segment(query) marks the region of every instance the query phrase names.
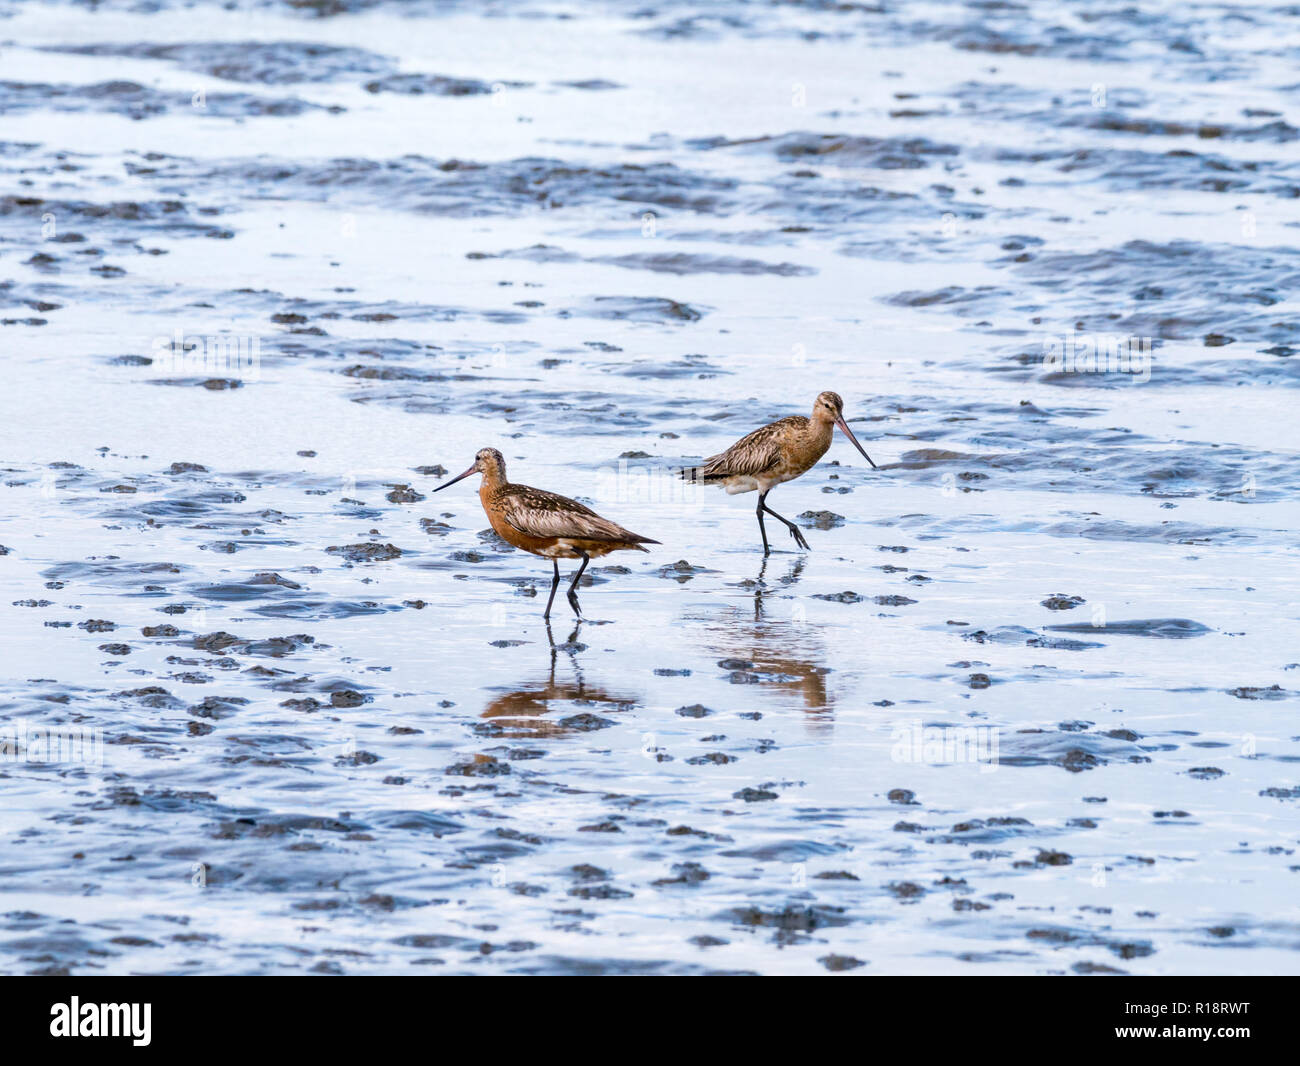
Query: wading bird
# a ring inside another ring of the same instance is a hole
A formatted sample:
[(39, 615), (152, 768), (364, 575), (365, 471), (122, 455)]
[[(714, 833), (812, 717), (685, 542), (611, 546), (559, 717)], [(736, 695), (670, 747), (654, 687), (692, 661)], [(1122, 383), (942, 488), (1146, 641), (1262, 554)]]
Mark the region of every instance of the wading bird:
[(835, 425), (839, 427), (874, 469), (874, 464), (848, 426), (843, 415), (843, 401), (838, 394), (825, 390), (815, 400), (811, 417), (790, 416), (764, 426), (742, 438), (725, 451), (709, 458), (699, 465), (681, 470), (679, 475), (692, 483), (721, 484), (729, 495), (758, 490), (757, 514), (765, 555), (771, 554), (764, 523), (764, 512), (784, 523), (799, 548), (810, 550), (805, 538), (796, 525), (766, 506), (766, 498), (771, 489), (781, 483), (795, 479), (813, 467), (829, 449)]
[(579, 502), (551, 492), (508, 482), (503, 456), (494, 448), (485, 448), (478, 451), (474, 464), (465, 472), (437, 487), (434, 491), (440, 491), (476, 473), (483, 474), (479, 492), (481, 502), (492, 528), (505, 541), (527, 552), (553, 560), (554, 576), (544, 616), (548, 620), (560, 578), (558, 558), (582, 559), (566, 594), (576, 616), (582, 618), (576, 592), (579, 581), (590, 560), (618, 550), (649, 551), (642, 545), (660, 542), (631, 532), (601, 516)]

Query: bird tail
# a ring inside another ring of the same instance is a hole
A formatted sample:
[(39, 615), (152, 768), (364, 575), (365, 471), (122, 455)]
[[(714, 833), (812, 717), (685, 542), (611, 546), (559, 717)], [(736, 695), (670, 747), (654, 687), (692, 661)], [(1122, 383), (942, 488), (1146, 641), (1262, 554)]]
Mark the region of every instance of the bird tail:
[(708, 472), (707, 466), (682, 467), (674, 471), (679, 478), (691, 484), (708, 484), (723, 480), (725, 475)]

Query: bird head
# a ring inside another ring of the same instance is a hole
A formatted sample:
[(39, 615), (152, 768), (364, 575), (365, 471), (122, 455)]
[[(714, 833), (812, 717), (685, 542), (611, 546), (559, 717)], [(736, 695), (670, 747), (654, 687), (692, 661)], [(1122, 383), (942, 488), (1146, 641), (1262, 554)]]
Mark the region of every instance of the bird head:
[(440, 491), (476, 473), (484, 474), (489, 480), (505, 480), (505, 465), (503, 455), (495, 448), (484, 448), (477, 451), (474, 463), (461, 474), (445, 482), (432, 491)]
[(839, 394), (832, 391), (823, 391), (816, 399), (813, 410), (813, 421), (823, 423), (829, 423), (837, 425), (874, 469), (876, 465), (869, 457), (848, 426), (843, 413), (843, 401)]

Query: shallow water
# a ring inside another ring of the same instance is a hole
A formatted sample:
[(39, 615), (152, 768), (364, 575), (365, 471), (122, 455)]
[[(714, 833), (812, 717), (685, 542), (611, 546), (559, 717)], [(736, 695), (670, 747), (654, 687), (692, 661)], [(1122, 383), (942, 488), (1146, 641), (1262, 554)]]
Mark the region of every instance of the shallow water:
[[(0, 968), (6, 972), (1019, 973), (1279, 973), (1298, 969), (1300, 602), (1296, 539), (1300, 143), (1295, 122), (1297, 14), (1284, 6), (1078, 3), (456, 3), (62, 4), (0, 4), (0, 336), (6, 345), (0, 574), (4, 647)], [(580, 594), (589, 622), (541, 621), (549, 569), (490, 536), (471, 482), (430, 495), (485, 445), (502, 449), (514, 479), (578, 496), (663, 546), (598, 560)], [(822, 465), (768, 500), (804, 527), (813, 551), (760, 554), (752, 497), (687, 488), (668, 473), (834, 388), (879, 471), (839, 437)], [(243, 342), (248, 358), (174, 359), (178, 334)], [(49, 729), (104, 741), (42, 762)]]

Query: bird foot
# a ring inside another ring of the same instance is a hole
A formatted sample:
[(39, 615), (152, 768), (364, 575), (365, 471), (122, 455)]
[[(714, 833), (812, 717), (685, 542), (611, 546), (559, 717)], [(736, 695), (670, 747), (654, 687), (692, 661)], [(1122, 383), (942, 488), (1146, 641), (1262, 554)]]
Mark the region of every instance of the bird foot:
[(801, 531), (792, 525), (789, 528), (789, 532), (799, 547), (805, 550), (811, 550)]

